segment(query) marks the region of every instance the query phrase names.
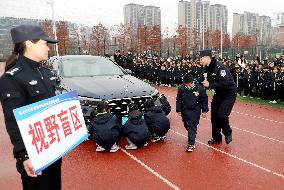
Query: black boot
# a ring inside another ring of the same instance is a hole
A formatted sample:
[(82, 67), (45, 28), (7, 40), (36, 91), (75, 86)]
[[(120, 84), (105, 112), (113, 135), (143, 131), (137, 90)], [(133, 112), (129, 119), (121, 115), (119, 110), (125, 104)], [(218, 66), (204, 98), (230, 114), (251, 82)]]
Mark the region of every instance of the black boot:
[(226, 145), (227, 144), (229, 144), (232, 140), (232, 133), (229, 135), (225, 136)]
[(217, 144), (222, 142), (222, 140), (216, 140), (212, 138), (212, 140), (211, 138), (208, 142), (208, 144)]

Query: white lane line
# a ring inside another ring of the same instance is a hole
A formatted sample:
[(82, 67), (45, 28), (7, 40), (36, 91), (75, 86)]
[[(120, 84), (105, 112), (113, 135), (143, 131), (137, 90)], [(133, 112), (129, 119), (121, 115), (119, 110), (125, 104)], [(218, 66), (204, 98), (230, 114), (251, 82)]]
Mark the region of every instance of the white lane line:
[[(272, 174), (273, 175), (280, 177), (283, 179), (284, 179), (284, 175), (281, 174), (273, 171), (264, 167), (254, 163), (246, 160), (242, 158), (239, 158), (239, 157), (226, 152), (216, 148), (212, 146), (207, 145), (207, 144), (197, 140), (196, 142), (197, 142), (212, 149), (228, 156), (238, 160), (252, 166), (267, 172)], [(169, 130), (183, 137), (187, 138), (187, 136), (181, 133), (175, 131), (171, 129)]]
[[(244, 132), (246, 132), (256, 136), (268, 139), (274, 141), (284, 144), (284, 141), (283, 141), (273, 138), (263, 135), (257, 133), (247, 130), (243, 129), (233, 126), (230, 127)], [(212, 120), (205, 118), (201, 118), (204, 120), (210, 121)]]
[(136, 157), (124, 149), (120, 147), (120, 150), (123, 152), (132, 159), (138, 163), (150, 172), (160, 179), (165, 183), (175, 190), (179, 190), (181, 189), (167, 179), (154, 170), (150, 167), (144, 163)]
[(233, 113), (237, 113), (238, 114), (247, 116), (255, 118), (262, 120), (264, 120), (275, 123), (283, 124), (283, 122), (270, 119), (261, 117), (259, 116), (252, 115), (250, 114), (244, 113), (237, 111), (232, 111)]
[[(268, 121), (274, 123), (284, 124), (284, 122), (280, 121), (273, 120), (271, 119), (265, 118), (258, 116), (245, 113), (237, 111), (232, 110), (232, 113), (234, 113), (247, 116), (249, 117), (256, 118), (260, 120), (263, 120)], [(176, 98), (172, 96), (168, 96), (168, 98), (170, 98), (174, 99)]]

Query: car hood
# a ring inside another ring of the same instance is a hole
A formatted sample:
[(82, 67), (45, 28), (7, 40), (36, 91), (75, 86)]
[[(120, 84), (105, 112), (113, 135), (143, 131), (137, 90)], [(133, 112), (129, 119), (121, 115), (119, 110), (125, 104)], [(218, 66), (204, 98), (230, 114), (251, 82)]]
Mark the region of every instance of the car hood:
[(61, 80), (61, 85), (66, 87), (66, 90), (76, 90), (79, 95), (82, 96), (92, 98), (106, 99), (106, 100), (123, 98), (130, 97), (138, 96), (136, 97), (145, 96), (149, 96), (153, 94), (155, 90), (152, 86), (130, 75), (125, 75), (121, 76), (115, 75), (117, 76), (105, 76), (83, 77), (79, 77), (65, 78)]

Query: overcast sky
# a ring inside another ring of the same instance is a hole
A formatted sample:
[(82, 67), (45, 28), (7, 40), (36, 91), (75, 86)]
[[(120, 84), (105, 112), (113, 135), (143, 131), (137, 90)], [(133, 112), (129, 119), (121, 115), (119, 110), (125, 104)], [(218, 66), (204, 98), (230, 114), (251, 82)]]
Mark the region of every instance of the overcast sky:
[[(123, 6), (129, 3), (135, 3), (143, 5), (153, 5), (161, 8), (162, 29), (169, 26), (170, 31), (174, 31), (177, 26), (178, 20), (178, 4), (179, 0), (54, 0), (55, 2), (54, 7), (56, 20), (65, 20), (91, 26), (98, 24), (100, 22), (108, 26), (123, 23)], [(229, 16), (228, 25), (228, 32), (231, 33), (232, 29), (232, 21), (233, 13), (244, 13), (244, 10), (262, 15), (270, 16), (275, 22), (276, 18), (276, 13), (284, 12), (284, 0), (210, 0), (210, 4), (222, 4), (227, 6)], [(49, 4), (47, 4), (47, 0), (0, 0), (0, 16), (20, 17), (31, 18), (36, 18), (40, 19), (51, 18), (51, 9)]]

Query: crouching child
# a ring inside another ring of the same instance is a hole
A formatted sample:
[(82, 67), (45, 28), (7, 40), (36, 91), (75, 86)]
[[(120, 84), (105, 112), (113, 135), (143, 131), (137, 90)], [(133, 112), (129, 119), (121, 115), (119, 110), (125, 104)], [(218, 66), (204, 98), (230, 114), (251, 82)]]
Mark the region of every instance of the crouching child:
[(163, 140), (166, 138), (166, 134), (170, 128), (170, 124), (169, 120), (163, 110), (161, 106), (155, 106), (154, 100), (148, 99), (150, 100), (145, 101), (144, 105), (145, 109), (144, 117), (149, 130), (152, 136), (152, 142), (156, 142), (162, 140)]
[(107, 102), (103, 101), (101, 101), (97, 106), (97, 108), (91, 121), (88, 127), (89, 132), (92, 138), (97, 144), (97, 146), (96, 151), (99, 152), (107, 150), (110, 150), (110, 152), (116, 152), (119, 148), (117, 145), (120, 135), (120, 129), (116, 116), (115, 116), (109, 112), (109, 108)]
[(124, 147), (127, 149), (136, 149), (139, 147), (146, 146), (147, 144), (147, 140), (149, 139), (150, 135), (150, 133), (146, 124), (145, 120), (144, 120), (142, 112), (140, 112), (137, 105), (135, 104), (130, 104), (129, 106), (129, 110), (128, 119), (123, 127), (123, 133), (126, 137), (127, 140), (129, 144)]
[(184, 124), (184, 126), (188, 132), (188, 144), (185, 150), (187, 152), (192, 152), (195, 148), (195, 140), (197, 132), (197, 127), (199, 123), (201, 113), (202, 113), (202, 117), (206, 117), (206, 113), (208, 112), (208, 97), (204, 88), (200, 85), (194, 82), (194, 77), (190, 74), (186, 74), (183, 79), (183, 84), (178, 87), (178, 90), (176, 100), (176, 111), (182, 118), (182, 120)]

